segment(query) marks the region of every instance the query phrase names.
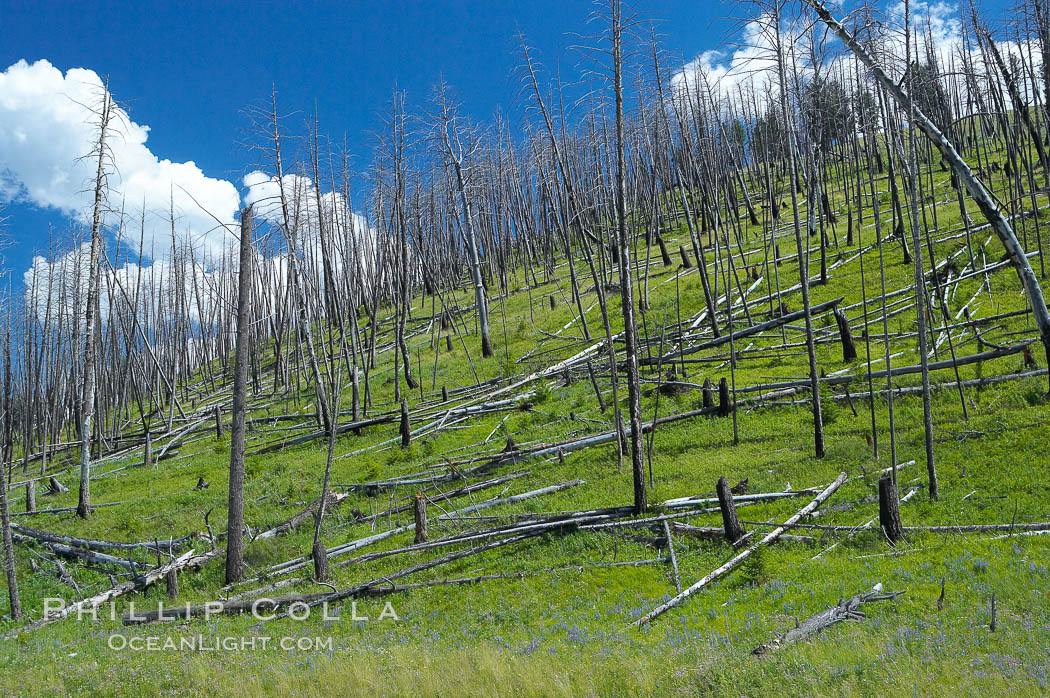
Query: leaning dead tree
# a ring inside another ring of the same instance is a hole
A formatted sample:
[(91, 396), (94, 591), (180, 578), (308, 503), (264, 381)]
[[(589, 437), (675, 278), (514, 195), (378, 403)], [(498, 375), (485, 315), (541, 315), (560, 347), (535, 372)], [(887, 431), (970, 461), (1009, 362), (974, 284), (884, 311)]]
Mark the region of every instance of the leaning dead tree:
[(963, 186), (974, 200), (1008, 254), (1023, 286), (1044, 347), (1047, 361), (1050, 362), (1050, 315), (1037, 278), (1029, 262), (1025, 251), (995, 199), (982, 182), (973, 172), (944, 133), (915, 105), (901, 86), (889, 77), (885, 71), (842, 23), (838, 21), (824, 5), (812, 0), (804, 0), (824, 23), (838, 36), (871, 73), (884, 91), (913, 114), (916, 125), (932, 142)]

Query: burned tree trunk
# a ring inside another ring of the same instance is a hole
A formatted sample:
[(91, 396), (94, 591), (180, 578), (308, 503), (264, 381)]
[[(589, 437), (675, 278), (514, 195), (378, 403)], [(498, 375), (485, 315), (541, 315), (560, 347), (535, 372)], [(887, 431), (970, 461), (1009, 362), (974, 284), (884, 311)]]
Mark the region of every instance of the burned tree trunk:
[(417, 544), (428, 541), (427, 517), (426, 508), (426, 497), (421, 493), (416, 493), (414, 500), (414, 513), (415, 533), (414, 542)]
[(839, 332), (842, 346), (844, 362), (851, 362), (857, 359), (857, 353), (854, 341), (851, 332), (848, 319), (843, 311), (835, 308), (834, 315)]
[(249, 360), (249, 326), (252, 277), (252, 210), (250, 206), (241, 211), (238, 298), (234, 366), (233, 399), (230, 451), (230, 462), (225, 583), (229, 584), (239, 581), (243, 574), (243, 505), (245, 470), (245, 423), (247, 403), (247, 384)]
[(891, 473), (887, 473), (879, 479), (879, 516), (880, 524), (888, 540), (894, 545), (904, 539), (904, 531), (900, 516), (898, 490)]
[(400, 428), (401, 444), (402, 448), (406, 448), (410, 445), (411, 439), (411, 430), (409, 413), (406, 399), (402, 399), (400, 407)]
[(730, 544), (736, 543), (746, 532), (739, 522), (730, 486), (725, 476), (721, 476), (717, 483), (716, 489), (722, 515), (725, 537)]

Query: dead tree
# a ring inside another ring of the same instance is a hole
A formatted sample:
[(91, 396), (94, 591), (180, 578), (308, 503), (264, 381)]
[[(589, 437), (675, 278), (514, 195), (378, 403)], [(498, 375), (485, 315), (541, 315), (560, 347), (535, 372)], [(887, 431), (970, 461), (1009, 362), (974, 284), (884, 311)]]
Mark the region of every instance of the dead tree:
[(252, 210), (250, 206), (241, 211), (240, 232), (240, 245), (237, 314), (230, 455), (230, 463), (225, 581), (229, 584), (239, 581), (243, 575), (243, 547), (242, 532), (244, 528), (243, 507), (245, 468), (245, 424), (247, 401), (250, 301), (252, 281)]
[[(923, 133), (931, 140), (958, 179), (973, 198), (1006, 250), (1019, 276), (1024, 289), (1043, 343), (1048, 362), (1050, 362), (1050, 315), (1037, 278), (1009, 222), (992, 195), (976, 176), (949, 140), (917, 106), (911, 105), (916, 124)], [(849, 30), (833, 17), (828, 9), (816, 0), (804, 0), (817, 14), (821, 21), (834, 32), (869, 70), (884, 90), (900, 105), (908, 107), (911, 103), (907, 94), (875, 61)]]
[(103, 86), (100, 104), (95, 111), (98, 118), (98, 136), (90, 157), (96, 161), (93, 200), (91, 237), (88, 267), (88, 289), (86, 301), (83, 337), (83, 385), (81, 394), (80, 435), (81, 444), (79, 489), (77, 515), (86, 519), (90, 509), (92, 423), (96, 402), (96, 388), (97, 358), (99, 351), (97, 339), (99, 319), (99, 298), (102, 269), (101, 258), (103, 254), (103, 208), (105, 204), (108, 174), (107, 167), (110, 158), (108, 143), (113, 115), (113, 103), (109, 92), (107, 79)]
[(461, 127), (456, 106), (450, 100), (446, 86), (442, 83), (438, 86), (435, 100), (438, 108), (435, 127), (445, 164), (452, 174), (455, 184), (471, 268), (471, 277), (475, 291), (475, 299), (482, 344), (482, 357), (489, 357), (493, 355), (490, 337), (488, 309), (485, 288), (482, 278), (478, 242), (473, 213), (467, 195), (466, 175), (470, 160), (475, 154), (479, 146), (477, 135), (472, 129)]

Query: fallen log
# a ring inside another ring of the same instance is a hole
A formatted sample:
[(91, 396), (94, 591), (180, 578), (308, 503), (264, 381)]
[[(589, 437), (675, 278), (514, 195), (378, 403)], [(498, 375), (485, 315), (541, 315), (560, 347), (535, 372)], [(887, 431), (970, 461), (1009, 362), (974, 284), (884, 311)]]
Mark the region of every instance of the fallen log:
[[(690, 537), (702, 540), (707, 540), (723, 542), (727, 540), (725, 536), (724, 529), (719, 527), (700, 527), (675, 522), (671, 526), (674, 532)], [(803, 536), (784, 534), (780, 539), (793, 542), (811, 544), (816, 542), (816, 539), (810, 536)]]
[(597, 563), (590, 565), (572, 565), (534, 570), (525, 570), (517, 572), (481, 575), (466, 577), (435, 580), (402, 585), (379, 586), (370, 588), (364, 593), (369, 596), (379, 596), (411, 590), (441, 586), (465, 584), (473, 584), (485, 581), (511, 579), (521, 580), (528, 576), (557, 573), (567, 571), (584, 572), (590, 569), (597, 568), (637, 566), (652, 564), (666, 564), (670, 558), (664, 557), (660, 557), (643, 560), (624, 561), (605, 563)]
[[(318, 598), (306, 604), (311, 607), (326, 603), (339, 602), (362, 594), (372, 588), (405, 576), (466, 557), (510, 544), (545, 533), (547, 531), (534, 531), (499, 540), (474, 548), (453, 552), (397, 571), (342, 590), (323, 594)], [(252, 627), (259, 627), (261, 623), (283, 618), (287, 614), (282, 614), (261, 621)]]
[[(427, 500), (431, 502), (438, 502), (451, 499), (502, 484), (529, 474), (528, 470), (524, 470), (503, 476), (464, 486), (448, 492), (426, 495)], [(358, 523), (370, 523), (392, 515), (408, 511), (413, 508), (413, 504), (410, 500), (407, 504), (395, 506), (371, 515), (358, 518)]]
[(169, 541), (137, 542), (126, 543), (87, 539), (64, 535), (12, 523), (10, 527), (12, 531), (24, 537), (47, 543), (54, 543), (101, 552), (109, 550), (136, 550), (140, 549), (157, 550), (164, 552), (173, 552), (177, 550), (185, 543), (197, 537), (198, 534), (190, 534)]
[(420, 542), (394, 549), (368, 553), (340, 562), (338, 566), (345, 566), (367, 562), (394, 555), (440, 547), (477, 541), (495, 537), (535, 531), (540, 532), (584, 524), (614, 518), (618, 514), (599, 514), (590, 516), (569, 517), (525, 523), (518, 523), (487, 529), (472, 531), (440, 539)]
[(786, 645), (804, 640), (830, 626), (845, 620), (862, 620), (866, 616), (858, 609), (865, 603), (887, 600), (891, 600), (904, 593), (904, 591), (891, 592), (886, 594), (881, 594), (881, 583), (871, 591), (856, 595), (846, 600), (841, 600), (836, 604), (808, 618), (794, 628), (766, 643), (755, 648), (751, 654), (755, 656), (764, 656)]
[[(186, 570), (198, 570), (211, 561), (225, 554), (225, 548), (216, 548), (206, 553), (197, 555), (191, 550), (166, 564), (148, 570), (144, 573), (75, 604), (65, 606), (57, 611), (46, 614), (35, 622), (6, 631), (0, 638), (12, 638), (24, 632), (40, 628), (81, 612), (85, 609), (92, 609), (102, 604), (133, 592), (142, 590), (167, 578), (170, 573), (177, 573)], [(319, 498), (303, 511), (287, 521), (257, 535), (254, 539), (267, 538), (279, 535), (308, 519), (319, 502)]]
[[(714, 348), (730, 342), (742, 339), (805, 317), (807, 311), (803, 310), (785, 314), (773, 319), (759, 323), (732, 333), (675, 351), (669, 352), (660, 357), (644, 358), (639, 359), (640, 365), (652, 365), (665, 362), (670, 363), (675, 359), (707, 349)], [(837, 306), (844, 298), (840, 297), (814, 306), (810, 309), (810, 313), (814, 316)]]
[(632, 623), (630, 627), (641, 627), (677, 605), (699, 590), (733, 570), (762, 546), (772, 543), (784, 534), (790, 526), (811, 513), (832, 495), (847, 479), (847, 473), (843, 472), (809, 503), (784, 523), (766, 535), (760, 540), (682, 592)]
[(192, 549), (178, 558), (162, 566), (148, 570), (145, 574), (114, 586), (100, 593), (45, 615), (39, 619), (26, 625), (20, 626), (6, 632), (1, 637), (6, 639), (15, 637), (24, 632), (40, 628), (79, 613), (83, 610), (93, 608), (131, 592), (143, 589), (165, 578), (169, 571), (177, 571), (185, 568), (195, 557)]
[[(533, 497), (540, 496), (563, 490), (583, 483), (583, 480), (574, 480), (503, 498), (494, 498), (436, 517), (431, 521), (441, 521), (450, 519), (460, 515), (477, 511), (501, 504), (517, 503)], [(330, 559), (405, 532), (414, 531), (414, 523), (401, 526), (327, 549), (327, 558)], [(262, 581), (267, 577), (274, 574), (287, 574), (304, 566), (313, 560), (310, 554), (272, 566), (251, 581)]]
[[(68, 559), (103, 566), (119, 567), (134, 575), (138, 574), (139, 566), (129, 559), (120, 558), (104, 553), (77, 547), (65, 545), (60, 543), (51, 543), (47, 545), (55, 554)], [(16, 534), (11, 534), (14, 541), (26, 543), (35, 540), (30, 538)]]
[[(46, 514), (68, 513), (77, 511), (77, 507), (57, 507), (59, 508), (39, 509), (33, 511), (11, 512), (10, 517)], [(119, 501), (102, 503), (92, 503), (90, 509), (119, 505), (129, 503), (134, 500), (123, 500)]]

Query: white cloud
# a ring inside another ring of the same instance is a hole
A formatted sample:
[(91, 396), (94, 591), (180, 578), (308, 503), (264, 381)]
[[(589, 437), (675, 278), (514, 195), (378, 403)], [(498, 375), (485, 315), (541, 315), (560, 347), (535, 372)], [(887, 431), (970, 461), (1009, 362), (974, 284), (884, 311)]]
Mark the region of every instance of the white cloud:
[[(281, 200), (282, 189), (288, 210), (289, 226), (294, 230), (300, 255), (306, 257), (319, 258), (321, 251), (319, 235), (317, 193), (310, 178), (294, 174), (285, 174), (280, 183), (275, 176), (259, 171), (252, 171), (244, 176), (243, 184), (247, 189), (243, 202), (252, 205), (255, 217), (282, 226), (284, 222)], [(342, 193), (335, 192), (321, 193), (321, 205), (328, 234), (331, 238), (347, 242), (336, 246), (340, 250), (350, 250), (352, 243), (357, 251), (357, 263), (347, 262), (338, 255), (331, 261), (336, 271), (341, 271), (345, 261), (350, 274), (359, 275), (374, 273), (377, 234), (362, 214), (351, 212)]]
[[(154, 314), (151, 309), (173, 303), (180, 293), (185, 297), (190, 321), (197, 324), (203, 321), (198, 312), (208, 313), (219, 300), (215, 287), (224, 271), (209, 270), (199, 263), (192, 265), (184, 258), (177, 267), (170, 260), (159, 260), (144, 266), (129, 262), (115, 270), (105, 269), (100, 280), (99, 304), (103, 322), (109, 316), (111, 308), (126, 309), (135, 302), (140, 323), (148, 329)], [(84, 242), (52, 260), (40, 255), (34, 257), (29, 268), (23, 273), (26, 305), (34, 310), (38, 319), (63, 317), (66, 323), (82, 323), (85, 315), (90, 247), (90, 242)]]
[[(772, 15), (764, 14), (744, 24), (740, 38), (733, 50), (713, 49), (702, 52), (672, 75), (671, 82), (672, 94), (676, 99), (685, 100), (686, 108), (701, 95), (705, 103), (714, 98), (719, 104), (743, 99), (750, 103), (752, 99), (762, 108), (766, 101), (778, 94), (778, 86), (776, 54), (777, 26)], [(796, 45), (805, 41), (787, 22), (782, 22), (780, 28), (780, 42), (785, 52), (792, 53), (801, 70), (805, 70)], [(787, 76), (791, 81), (791, 71), (788, 65)]]
[[(95, 163), (83, 157), (92, 151), (97, 134), (91, 107), (100, 103), (103, 82), (94, 71), (77, 67), (64, 73), (44, 59), (31, 64), (23, 60), (8, 67), (0, 76), (0, 202), (21, 201), (60, 211), (83, 222), (90, 221)], [(211, 252), (219, 252), (230, 237), (226, 229), (218, 228), (213, 216), (226, 224), (234, 220), (239, 204), (238, 192), (231, 182), (206, 176), (194, 162), (175, 162), (157, 157), (146, 145), (150, 127), (133, 122), (125, 111), (118, 108), (113, 124), (115, 131), (109, 142), (115, 171), (110, 175), (109, 207), (119, 209), (123, 201), (128, 212), (146, 208), (146, 250), (156, 238), (156, 250), (170, 250), (169, 206), (173, 201), (176, 217), (176, 231), (180, 237), (188, 234), (190, 243)]]

